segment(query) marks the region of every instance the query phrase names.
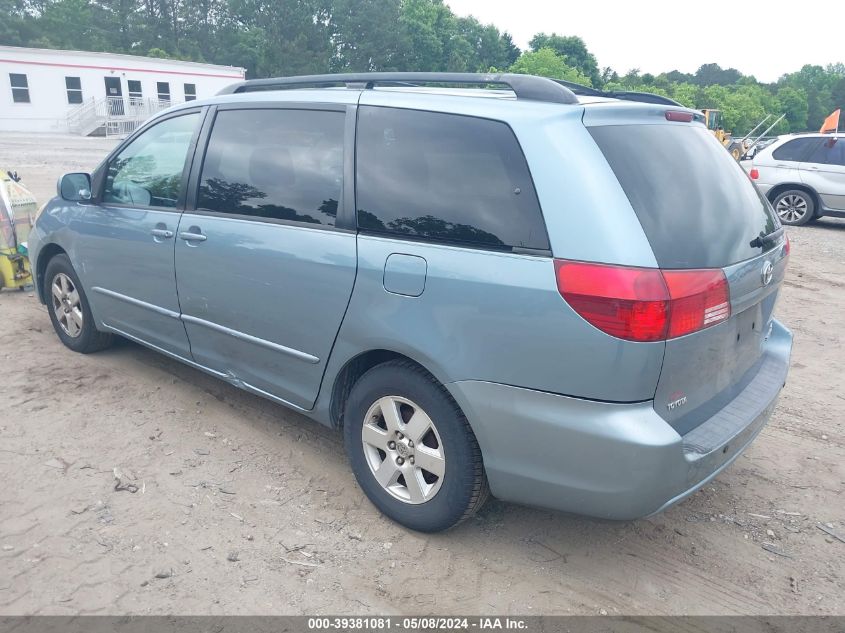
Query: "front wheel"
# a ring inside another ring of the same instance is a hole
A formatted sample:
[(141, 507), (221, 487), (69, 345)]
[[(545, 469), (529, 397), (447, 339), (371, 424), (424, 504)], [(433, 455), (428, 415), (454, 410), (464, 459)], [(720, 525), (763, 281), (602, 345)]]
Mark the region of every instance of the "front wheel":
[(95, 326), (89, 304), (81, 285), (68, 257), (62, 254), (54, 257), (48, 262), (45, 273), (44, 287), (48, 310), (53, 327), (63, 344), (75, 352), (90, 353), (104, 349), (112, 343), (112, 335), (98, 331)]
[(795, 226), (803, 225), (813, 219), (815, 211), (815, 204), (812, 196), (805, 191), (801, 190), (787, 190), (777, 195), (773, 202), (773, 206), (780, 219), (783, 224)]
[(407, 361), (390, 361), (367, 371), (354, 385), (346, 404), (344, 418), (344, 438), (352, 469), (360, 486), (376, 507), (393, 520), (412, 529), (425, 532), (435, 532), (450, 528), (471, 516), (483, 505), (489, 495), (480, 449), (466, 418), (444, 387), (419, 366)]

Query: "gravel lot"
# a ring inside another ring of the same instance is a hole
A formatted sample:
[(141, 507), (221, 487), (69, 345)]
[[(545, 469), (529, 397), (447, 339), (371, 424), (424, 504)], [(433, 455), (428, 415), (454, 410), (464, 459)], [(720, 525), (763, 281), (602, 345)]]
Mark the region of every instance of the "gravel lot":
[[(702, 491), (660, 516), (631, 523), (600, 522), (491, 501), (477, 518), (444, 535), (411, 534), (380, 516), (359, 490), (346, 463), (340, 435), (291, 412), (128, 342), (92, 356), (77, 355), (64, 348), (53, 333), (46, 310), (30, 293), (0, 293), (0, 355), (3, 365), (0, 435), (0, 614), (362, 614), (366, 613), (659, 614), (845, 614), (845, 543), (817, 527), (820, 523), (845, 536), (845, 398), (841, 385), (844, 361), (842, 323), (845, 312), (845, 221), (825, 220), (813, 226), (788, 230), (793, 246), (789, 274), (776, 312), (796, 336), (791, 375), (772, 421), (744, 456)], [(1, 163), (17, 170), (41, 201), (53, 195), (57, 176), (66, 171), (91, 169), (114, 143), (104, 139), (4, 134), (0, 141)], [(115, 489), (117, 468), (123, 485)]]

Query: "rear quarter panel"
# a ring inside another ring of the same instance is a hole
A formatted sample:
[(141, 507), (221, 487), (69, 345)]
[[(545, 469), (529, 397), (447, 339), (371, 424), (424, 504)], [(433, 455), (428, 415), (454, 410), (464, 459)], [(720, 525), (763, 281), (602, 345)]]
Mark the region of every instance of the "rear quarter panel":
[[(632, 344), (607, 336), (584, 321), (564, 301), (557, 290), (552, 259), (360, 235), (358, 239), (358, 275), (350, 304), (333, 353), (331, 375), (347, 360), (367, 350), (384, 349), (401, 353), (421, 363), (443, 383), (464, 380), (488, 381), (593, 399), (628, 402), (652, 399), (662, 363), (664, 343)], [(384, 287), (385, 261), (393, 252), (424, 257), (428, 268), (424, 291), (418, 298), (390, 293)]]
[[(401, 353), (421, 363), (443, 383), (465, 380), (487, 381), (591, 399), (622, 402), (649, 401), (654, 395), (665, 349), (663, 342), (634, 344), (608, 336), (587, 323), (568, 306), (557, 290), (552, 257), (515, 254), (364, 235), (358, 236), (358, 274), (348, 310), (340, 330), (317, 407), (325, 408), (335, 376), (347, 361), (364, 352), (378, 348)], [(554, 257), (648, 267), (657, 265), (638, 219), (608, 164), (582, 122), (584, 107), (577, 106), (462, 97), (365, 90), (359, 104), (426, 110), (505, 121), (516, 134), (530, 169), (545, 220)], [(425, 258), (427, 271), (423, 292), (418, 298), (393, 294), (384, 288), (385, 261), (395, 253)]]

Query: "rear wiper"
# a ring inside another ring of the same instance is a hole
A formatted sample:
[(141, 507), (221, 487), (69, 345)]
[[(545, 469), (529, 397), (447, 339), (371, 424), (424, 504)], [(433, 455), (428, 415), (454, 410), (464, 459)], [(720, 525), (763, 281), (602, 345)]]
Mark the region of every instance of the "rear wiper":
[(783, 226), (768, 234), (761, 233), (757, 238), (756, 236), (750, 243), (751, 248), (757, 248), (757, 247), (765, 249), (774, 247), (784, 232), (784, 227)]

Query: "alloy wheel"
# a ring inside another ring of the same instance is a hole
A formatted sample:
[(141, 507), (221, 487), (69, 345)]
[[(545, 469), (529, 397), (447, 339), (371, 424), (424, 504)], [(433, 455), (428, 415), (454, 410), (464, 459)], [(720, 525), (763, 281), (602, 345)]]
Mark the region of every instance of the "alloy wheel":
[(63, 273), (57, 273), (53, 279), (51, 287), (52, 307), (56, 319), (63, 332), (73, 339), (81, 334), (83, 326), (83, 313), (79, 293), (70, 277)]
[(793, 223), (802, 219), (808, 213), (808, 205), (806, 199), (799, 195), (791, 194), (783, 197), (779, 200), (776, 207), (776, 211), (781, 219), (787, 222)]
[(445, 454), (440, 436), (433, 422), (423, 409), (408, 399), (396, 396), (385, 396), (377, 400), (368, 410), (362, 429), (361, 437), (364, 452), (368, 466), (379, 485), (393, 497), (407, 504), (420, 504), (431, 500), (440, 490), (446, 470)]

